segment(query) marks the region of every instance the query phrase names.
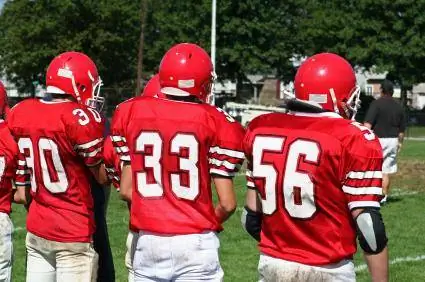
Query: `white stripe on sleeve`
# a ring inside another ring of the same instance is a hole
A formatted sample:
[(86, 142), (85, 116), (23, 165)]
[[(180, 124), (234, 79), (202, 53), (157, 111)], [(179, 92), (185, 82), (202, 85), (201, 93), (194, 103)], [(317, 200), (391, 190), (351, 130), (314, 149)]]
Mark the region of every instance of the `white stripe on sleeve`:
[(376, 178), (381, 179), (382, 177), (382, 171), (351, 171), (347, 174), (347, 178), (354, 179), (369, 179)]
[(211, 147), (209, 151), (211, 153), (216, 153), (229, 156), (232, 157), (242, 159), (246, 158), (245, 157), (244, 153), (239, 151), (227, 149), (221, 148), (217, 146), (213, 147)]
[(345, 184), (342, 188), (343, 191), (348, 194), (355, 195), (371, 195), (369, 194), (378, 195), (382, 195), (382, 188), (380, 187), (355, 187), (345, 186)]
[(89, 142), (82, 144), (78, 144), (74, 146), (74, 149), (77, 150), (83, 150), (88, 149), (98, 144), (103, 141), (103, 138), (99, 138), (94, 140), (93, 140)]
[(379, 208), (380, 207), (380, 203), (375, 201), (353, 201), (348, 203), (348, 206), (350, 210), (355, 208), (364, 207), (375, 207)]

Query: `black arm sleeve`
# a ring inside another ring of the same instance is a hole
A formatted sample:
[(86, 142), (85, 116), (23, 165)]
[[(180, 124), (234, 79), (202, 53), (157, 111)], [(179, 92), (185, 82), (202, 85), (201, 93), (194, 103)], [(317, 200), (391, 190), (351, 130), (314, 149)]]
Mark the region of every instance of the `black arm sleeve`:
[(372, 126), (372, 128), (375, 124), (377, 115), (377, 111), (376, 100), (370, 104), (370, 105), (366, 114), (364, 122), (370, 123)]
[(262, 213), (253, 211), (247, 207), (245, 205), (242, 215), (242, 223), (243, 227), (255, 240), (260, 241), (260, 237), (262, 221)]

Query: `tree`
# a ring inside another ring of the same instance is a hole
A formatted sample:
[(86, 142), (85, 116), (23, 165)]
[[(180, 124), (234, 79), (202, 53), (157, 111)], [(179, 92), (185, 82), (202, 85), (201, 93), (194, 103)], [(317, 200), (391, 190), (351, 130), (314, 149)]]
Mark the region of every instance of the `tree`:
[(402, 88), (402, 98), (405, 99), (406, 92), (412, 85), (425, 80), (425, 44), (425, 34), (421, 31), (425, 30), (425, 17), (423, 13), (425, 6), (425, 0), (406, 0), (400, 1), (382, 0), (378, 1), (370, 0), (336, 0), (334, 1), (310, 1), (308, 6), (309, 14), (302, 23), (303, 27), (300, 31), (303, 41), (308, 48), (304, 50), (307, 55), (317, 52), (330, 51), (338, 53), (348, 58), (354, 64), (369, 69), (374, 68), (378, 71), (388, 71), (389, 78), (399, 83)]
[(137, 72), (136, 85), (137, 83), (136, 90), (136, 96), (141, 90), (141, 82), (143, 66), (143, 61), (144, 37), (146, 21), (146, 17), (148, 6), (148, 0), (141, 0), (140, 9), (140, 23), (141, 27), (139, 41), (138, 55), (137, 62)]
[(107, 1), (91, 1), (73, 0), (51, 1), (46, 0), (34, 1), (17, 0), (6, 2), (0, 15), (0, 43), (2, 47), (0, 51), (0, 68), (10, 81), (14, 82), (21, 91), (30, 91), (33, 80), (38, 80), (43, 83), (45, 71), (52, 58), (62, 52), (70, 50), (82, 51), (93, 58), (106, 85), (111, 85), (132, 78), (136, 67), (137, 41), (137, 36), (139, 29), (138, 21), (137, 4), (132, 1), (113, 0)]

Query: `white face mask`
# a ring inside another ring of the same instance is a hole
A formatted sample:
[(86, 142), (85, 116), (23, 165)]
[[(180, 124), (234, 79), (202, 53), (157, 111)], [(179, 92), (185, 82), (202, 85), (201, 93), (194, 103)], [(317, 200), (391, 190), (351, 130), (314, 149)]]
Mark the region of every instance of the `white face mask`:
[(105, 98), (100, 96), (100, 89), (103, 84), (102, 79), (101, 81), (100, 76), (98, 80), (93, 86), (92, 94), (92, 98), (88, 99), (87, 98), (86, 105), (100, 112), (103, 108), (105, 100)]

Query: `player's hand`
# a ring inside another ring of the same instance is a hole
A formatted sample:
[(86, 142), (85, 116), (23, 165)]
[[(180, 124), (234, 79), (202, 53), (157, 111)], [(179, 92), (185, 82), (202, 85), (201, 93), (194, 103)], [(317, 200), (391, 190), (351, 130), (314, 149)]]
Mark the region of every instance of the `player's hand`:
[(400, 153), (402, 147), (402, 143), (399, 142), (397, 146), (397, 153)]

